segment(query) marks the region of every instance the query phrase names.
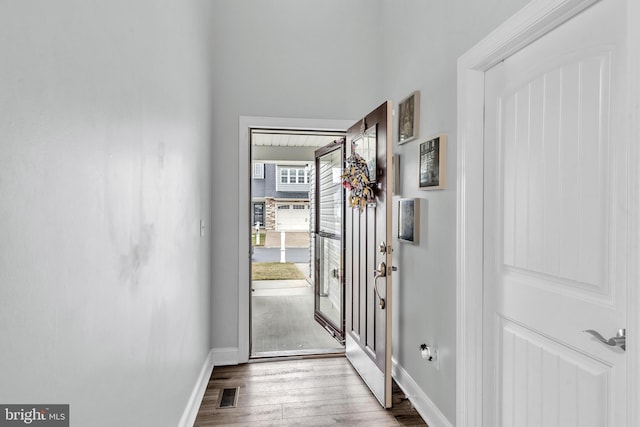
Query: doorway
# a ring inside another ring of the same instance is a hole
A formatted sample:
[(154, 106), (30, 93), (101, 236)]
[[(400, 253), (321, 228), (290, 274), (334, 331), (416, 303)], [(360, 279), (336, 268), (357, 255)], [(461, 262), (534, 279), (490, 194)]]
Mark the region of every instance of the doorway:
[[(345, 257), (344, 280), (344, 320), (346, 349), (342, 351), (384, 408), (391, 407), (391, 273), (394, 269), (391, 265), (391, 202), (392, 175), (391, 152), (391, 105), (388, 100), (357, 122), (240, 117), (239, 124), (240, 147), (239, 179), (240, 223), (247, 227), (239, 227), (239, 280), (238, 363), (248, 362), (251, 355), (251, 279), (249, 273), (253, 251), (251, 243), (250, 205), (251, 197), (250, 171), (252, 167), (251, 133), (256, 129), (349, 129), (335, 133), (345, 136), (346, 154), (345, 165), (350, 165), (341, 178), (341, 184), (350, 189), (349, 201), (354, 210), (344, 218), (344, 252), (352, 255)], [(278, 174), (284, 184), (291, 184), (292, 172)], [(291, 122), (308, 125), (291, 127)], [(358, 254), (353, 251), (357, 246)]]
[(293, 356), (344, 352), (344, 347), (329, 329), (322, 326), (314, 320), (314, 287), (316, 272), (314, 263), (315, 239), (311, 239), (315, 200), (312, 196), (313, 192), (315, 164), (314, 151), (343, 136), (345, 132), (256, 127), (249, 130), (251, 166), (250, 170), (251, 220), (249, 227), (251, 235), (250, 358)]

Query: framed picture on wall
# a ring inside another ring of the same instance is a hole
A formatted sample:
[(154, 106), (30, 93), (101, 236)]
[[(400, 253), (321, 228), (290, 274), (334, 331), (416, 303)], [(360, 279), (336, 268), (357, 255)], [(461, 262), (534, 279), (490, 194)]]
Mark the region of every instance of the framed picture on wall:
[(425, 190), (444, 189), (446, 182), (446, 135), (440, 134), (426, 140), (419, 145), (419, 188)]
[(397, 236), (398, 240), (402, 242), (417, 243), (418, 239), (419, 210), (418, 199), (408, 198), (404, 198), (398, 200), (398, 229)]
[(392, 195), (400, 195), (400, 157), (398, 154), (394, 154), (392, 158), (392, 173), (393, 171), (392, 178)]
[(398, 108), (398, 121), (397, 125), (398, 129), (398, 143), (402, 144), (418, 137), (420, 95), (420, 91), (415, 91), (410, 95), (399, 103)]

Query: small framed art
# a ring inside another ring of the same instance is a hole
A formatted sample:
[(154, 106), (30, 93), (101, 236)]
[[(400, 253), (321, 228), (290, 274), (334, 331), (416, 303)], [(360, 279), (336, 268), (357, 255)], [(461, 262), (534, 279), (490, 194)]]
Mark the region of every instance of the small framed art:
[(398, 154), (394, 154), (392, 158), (392, 195), (400, 195), (400, 157)]
[(397, 236), (398, 240), (402, 242), (417, 243), (418, 239), (419, 209), (418, 199), (410, 198), (404, 198), (398, 200), (398, 231)]
[(425, 190), (444, 189), (446, 182), (446, 135), (440, 134), (426, 140), (419, 145), (419, 188)]
[(402, 144), (418, 137), (420, 95), (420, 91), (415, 91), (410, 95), (399, 103), (398, 110), (398, 143)]

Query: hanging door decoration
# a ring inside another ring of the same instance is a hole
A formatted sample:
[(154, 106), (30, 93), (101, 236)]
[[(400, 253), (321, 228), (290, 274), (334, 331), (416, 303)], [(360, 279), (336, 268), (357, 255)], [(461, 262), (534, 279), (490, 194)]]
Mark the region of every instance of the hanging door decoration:
[(376, 190), (376, 177), (377, 173), (376, 164), (376, 138), (377, 126), (375, 125), (368, 129), (364, 120), (362, 122), (360, 135), (352, 140), (351, 145), (351, 155), (345, 160), (345, 168), (341, 176), (343, 187), (350, 192), (348, 200), (351, 207), (362, 212), (367, 205), (371, 206), (375, 205)]

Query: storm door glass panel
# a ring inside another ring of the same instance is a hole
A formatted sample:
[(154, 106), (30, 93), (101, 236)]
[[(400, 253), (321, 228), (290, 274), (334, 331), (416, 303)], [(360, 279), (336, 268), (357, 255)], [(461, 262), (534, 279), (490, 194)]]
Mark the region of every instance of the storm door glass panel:
[(343, 191), (341, 179), (342, 167), (342, 150), (335, 150), (319, 158), (318, 172), (319, 174), (319, 189), (318, 193), (319, 201), (319, 223), (318, 232), (338, 238), (342, 236), (342, 207)]
[(317, 311), (321, 314), (335, 326), (337, 327), (341, 324), (342, 308), (341, 285), (340, 286), (341, 273), (341, 244), (340, 240), (319, 236), (316, 241), (317, 246), (316, 250), (318, 255), (319, 261), (318, 269), (319, 277), (317, 300)]
[(344, 194), (341, 177), (344, 160), (342, 144), (334, 144), (316, 151), (316, 200), (315, 267), (315, 318), (322, 325), (335, 337), (342, 342), (344, 335), (344, 313), (343, 260), (343, 244), (342, 240), (343, 230)]

